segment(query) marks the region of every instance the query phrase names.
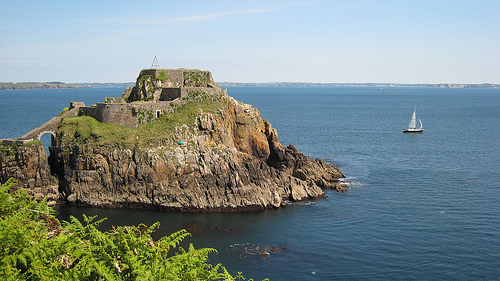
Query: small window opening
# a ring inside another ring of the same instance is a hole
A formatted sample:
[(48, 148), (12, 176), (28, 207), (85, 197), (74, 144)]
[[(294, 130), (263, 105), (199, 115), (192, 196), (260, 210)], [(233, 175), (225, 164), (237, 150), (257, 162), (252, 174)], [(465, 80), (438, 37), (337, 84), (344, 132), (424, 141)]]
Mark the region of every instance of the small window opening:
[(161, 114), (161, 110), (157, 110), (156, 113), (156, 118), (160, 118)]

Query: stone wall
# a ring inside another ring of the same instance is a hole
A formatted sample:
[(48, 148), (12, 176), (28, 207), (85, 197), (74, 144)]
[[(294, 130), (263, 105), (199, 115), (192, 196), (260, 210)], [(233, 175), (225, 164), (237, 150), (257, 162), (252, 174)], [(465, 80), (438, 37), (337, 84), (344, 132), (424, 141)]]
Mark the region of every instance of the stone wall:
[(32, 141), (32, 139), (27, 140), (17, 139), (7, 138), (9, 139), (0, 139), (0, 143), (2, 143), (6, 145), (12, 146), (13, 145), (24, 144), (28, 143)]
[(217, 88), (219, 89), (208, 87), (182, 87), (181, 90), (181, 97), (183, 97), (187, 96), (192, 92), (204, 92), (210, 95), (217, 95), (223, 89)]
[(137, 120), (133, 114), (132, 106), (129, 104), (115, 104), (97, 103), (96, 108), (96, 116), (94, 116), (97, 120), (103, 123), (112, 123), (123, 126), (132, 127), (132, 128), (137, 127)]
[(160, 69), (157, 71), (162, 72), (160, 71), (165, 71), (172, 84), (172, 87), (180, 87), (184, 85), (183, 69)]
[(171, 112), (173, 110), (168, 102), (159, 102), (155, 103), (140, 103), (136, 104), (122, 103), (115, 103), (111, 104), (105, 103), (98, 103), (94, 106), (81, 108), (80, 115), (93, 117), (103, 123), (112, 123), (117, 125), (135, 128), (139, 125), (154, 120), (167, 112)]

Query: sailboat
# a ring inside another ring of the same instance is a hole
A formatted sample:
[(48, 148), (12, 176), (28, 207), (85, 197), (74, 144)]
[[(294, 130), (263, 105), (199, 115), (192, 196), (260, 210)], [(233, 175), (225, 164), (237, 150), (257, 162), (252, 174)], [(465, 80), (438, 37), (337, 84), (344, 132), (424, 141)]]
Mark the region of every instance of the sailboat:
[(404, 133), (415, 132), (424, 132), (421, 120), (419, 118), (418, 120), (420, 124), (420, 128), (417, 128), (416, 125), (416, 119), (417, 121), (416, 114), (416, 106), (415, 108), (411, 118), (410, 122), (407, 128), (404, 128), (403, 131)]

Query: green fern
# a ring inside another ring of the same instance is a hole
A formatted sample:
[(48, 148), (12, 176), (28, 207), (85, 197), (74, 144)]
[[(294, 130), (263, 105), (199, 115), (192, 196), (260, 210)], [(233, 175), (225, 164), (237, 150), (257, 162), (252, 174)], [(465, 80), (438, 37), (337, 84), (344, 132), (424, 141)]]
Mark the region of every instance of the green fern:
[(191, 235), (183, 229), (155, 242), (150, 235), (159, 227), (159, 222), (152, 225), (124, 226), (116, 227), (107, 232), (100, 232), (99, 227), (105, 219), (83, 216), (83, 223), (74, 217), (61, 223), (54, 217), (55, 211), (47, 206), (46, 199), (38, 202), (30, 198), (24, 190), (10, 191), (18, 183), (11, 178), (0, 187), (0, 280), (228, 280), (243, 279), (240, 272), (235, 278), (220, 264), (213, 266), (208, 263), (209, 254), (218, 252), (211, 248), (195, 249), (191, 243), (187, 250), (179, 246), (184, 239)]

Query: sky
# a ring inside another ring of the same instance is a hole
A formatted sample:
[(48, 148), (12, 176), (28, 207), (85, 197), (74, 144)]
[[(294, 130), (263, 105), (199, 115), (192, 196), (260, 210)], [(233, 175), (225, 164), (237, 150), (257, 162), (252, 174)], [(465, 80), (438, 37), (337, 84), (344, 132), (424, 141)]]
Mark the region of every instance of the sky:
[(59, 81), (68, 83), (83, 82), (134, 82), (142, 68), (150, 68), (156, 55), (162, 68), (191, 68), (211, 71), (216, 82), (243, 82), (415, 83), (500, 83), (500, 0), (373, 0), (329, 1), (319, 0), (297, 1), (261, 0), (251, 1), (192, 1), (188, 0), (178, 1), (102, 1), (51, 1), (1, 0), (0, 8), (0, 82)]

